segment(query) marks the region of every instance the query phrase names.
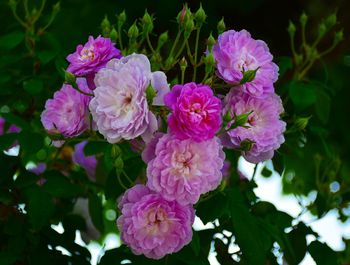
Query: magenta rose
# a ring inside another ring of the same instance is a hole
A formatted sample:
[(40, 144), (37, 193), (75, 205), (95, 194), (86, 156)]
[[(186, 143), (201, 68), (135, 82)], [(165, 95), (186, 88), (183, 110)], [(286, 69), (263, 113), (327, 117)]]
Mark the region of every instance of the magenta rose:
[(221, 127), (221, 103), (220, 99), (214, 96), (211, 88), (207, 85), (197, 84), (192, 82), (184, 85), (175, 85), (172, 90), (172, 91), (165, 95), (164, 99), (165, 103), (172, 111), (168, 119), (168, 123), (171, 133), (175, 134), (178, 139), (186, 139), (190, 138), (198, 142), (212, 139)]

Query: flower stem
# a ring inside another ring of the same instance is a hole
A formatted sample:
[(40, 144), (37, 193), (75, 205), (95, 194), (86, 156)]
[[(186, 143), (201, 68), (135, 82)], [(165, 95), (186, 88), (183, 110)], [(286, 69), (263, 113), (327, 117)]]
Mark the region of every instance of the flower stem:
[(195, 81), (196, 80), (197, 70), (197, 65), (198, 49), (199, 39), (200, 35), (200, 31), (201, 27), (198, 27), (196, 33), (195, 49), (194, 54), (194, 69), (192, 81)]

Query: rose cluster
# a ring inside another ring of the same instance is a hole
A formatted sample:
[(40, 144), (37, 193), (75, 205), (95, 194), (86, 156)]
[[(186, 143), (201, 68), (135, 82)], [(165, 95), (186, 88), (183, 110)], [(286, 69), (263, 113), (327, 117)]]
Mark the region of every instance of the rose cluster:
[[(249, 33), (245, 30), (239, 31), (230, 30), (223, 33), (219, 36), (218, 42), (213, 48), (213, 54), (217, 64), (217, 75), (233, 87), (224, 99), (224, 113), (232, 117), (232, 122), (229, 122), (227, 127), (228, 131), (222, 138), (223, 142), (227, 147), (240, 148), (244, 146), (244, 143), (248, 143), (248, 149), (243, 151), (243, 155), (248, 162), (256, 163), (273, 158), (275, 149), (276, 151), (284, 141), (283, 133), (286, 127), (286, 123), (280, 120), (280, 115), (283, 111), (281, 99), (275, 94), (273, 85), (278, 77), (278, 66), (272, 62), (273, 57), (264, 41), (253, 39)], [(249, 114), (244, 125), (231, 129), (230, 126), (239, 116), (245, 114)], [(256, 73), (252, 80), (244, 78), (246, 73)]]
[[(148, 258), (159, 259), (170, 253), (176, 252), (191, 241), (195, 213), (193, 205), (199, 201), (201, 195), (216, 189), (220, 184), (223, 176), (225, 160), (224, 147), (242, 150), (244, 157), (249, 161), (255, 163), (272, 158), (274, 151), (284, 142), (283, 133), (286, 125), (279, 117), (283, 110), (280, 98), (275, 94), (273, 84), (278, 78), (278, 68), (272, 61), (272, 56), (265, 42), (253, 39), (247, 31), (238, 32), (231, 30), (221, 34), (212, 51), (216, 62), (217, 75), (232, 87), (223, 100), (217, 96), (209, 85), (194, 82), (174, 85), (170, 90), (165, 73), (160, 71), (152, 72), (149, 59), (144, 54), (134, 54), (122, 56), (120, 52), (108, 38), (99, 37), (95, 39), (91, 36), (85, 45), (79, 45), (74, 53), (66, 57), (70, 64), (66, 70), (77, 77), (75, 85), (66, 84), (47, 101), (41, 117), (43, 125), (49, 133), (61, 134), (66, 138), (78, 136), (88, 130), (97, 130), (109, 143), (114, 144), (124, 140), (143, 141), (142, 159), (147, 165), (147, 180), (145, 184), (138, 184), (126, 191), (117, 201), (121, 214), (116, 222), (123, 241), (136, 255), (143, 254)], [(84, 155), (85, 141), (75, 146), (74, 161), (85, 169), (91, 180), (95, 178), (97, 161), (94, 156), (88, 157)], [(167, 126), (161, 126), (162, 118), (159, 109), (169, 114), (165, 117)], [(238, 118), (246, 115), (246, 119), (237, 126)], [(247, 73), (254, 74), (253, 78), (246, 79)], [(249, 141), (249, 146), (243, 144)], [(229, 120), (222, 118), (229, 116)]]

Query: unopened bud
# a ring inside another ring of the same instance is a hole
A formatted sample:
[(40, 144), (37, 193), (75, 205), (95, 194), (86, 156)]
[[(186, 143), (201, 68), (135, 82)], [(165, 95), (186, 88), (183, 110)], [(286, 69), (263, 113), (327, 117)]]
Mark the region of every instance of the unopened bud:
[(306, 24), (308, 19), (307, 15), (305, 13), (304, 11), (300, 17), (300, 23), (304, 28)]
[(114, 162), (114, 165), (117, 171), (120, 170), (122, 170), (124, 166), (124, 164), (123, 160), (121, 156), (120, 156), (116, 158)]
[(192, 14), (190, 10), (187, 6), (187, 4), (185, 4), (182, 10), (178, 13), (177, 17), (177, 21), (180, 26), (181, 27), (185, 27), (187, 20), (192, 19)]
[(337, 44), (343, 40), (344, 40), (343, 30), (340, 31), (335, 33), (334, 42)]
[(207, 42), (208, 50), (211, 51), (213, 46), (214, 46), (216, 42), (214, 38), (210, 32), (209, 38), (208, 36)]
[(129, 38), (134, 40), (138, 37), (139, 33), (139, 31), (135, 21), (131, 27), (129, 28), (128, 32), (128, 36)]
[(257, 69), (253, 70), (244, 71), (243, 73), (243, 77), (240, 81), (240, 83), (241, 85), (252, 81), (254, 80), (257, 72), (259, 68), (259, 66)]
[(238, 115), (235, 116), (235, 120), (234, 124), (238, 127), (239, 126), (245, 126), (247, 123), (249, 119), (249, 117), (252, 113), (254, 111), (250, 111), (252, 112), (245, 113)]
[(212, 53), (210, 53), (204, 58), (205, 68), (206, 73), (210, 73), (215, 65), (215, 59)]
[(157, 50), (161, 49), (166, 42), (167, 42), (168, 38), (168, 32), (166, 32), (168, 31), (164, 32), (159, 36), (157, 46)]
[(114, 41), (114, 44), (117, 40), (118, 36), (118, 34), (115, 28), (113, 27), (109, 35), (109, 36), (113, 43)]
[(290, 36), (293, 37), (294, 37), (296, 29), (296, 28), (293, 22), (291, 21), (289, 21), (289, 24), (287, 30)]
[(111, 156), (112, 158), (116, 158), (120, 156), (121, 156), (122, 152), (121, 148), (118, 146), (118, 145), (114, 144), (111, 149)]
[(156, 92), (154, 88), (150, 85), (149, 85), (146, 90), (146, 94), (147, 102), (151, 103), (153, 102), (153, 98), (156, 96)]
[(196, 22), (199, 27), (205, 22), (207, 16), (203, 8), (202, 7), (201, 3), (200, 6), (196, 13), (195, 14), (195, 18)]
[(188, 65), (187, 61), (184, 56), (180, 61), (179, 63), (181, 71), (185, 71)]
[(185, 28), (183, 29), (185, 29), (184, 34), (185, 39), (188, 39), (191, 33), (194, 29), (194, 24), (193, 19), (189, 19), (185, 24)]
[(142, 19), (143, 29), (143, 30), (145, 34), (150, 33), (153, 29), (153, 20), (152, 18), (147, 11), (148, 10), (146, 10), (144, 15)]
[(230, 113), (231, 112), (226, 112), (223, 117), (223, 121), (226, 123), (230, 123), (228, 122), (232, 121), (232, 117)]
[(75, 75), (67, 71), (65, 71), (65, 82), (72, 85), (72, 84), (76, 84), (76, 79)]
[(224, 18), (223, 18), (218, 22), (217, 26), (218, 34), (220, 34), (224, 32), (226, 28), (226, 26), (224, 22)]
[(102, 34), (104, 37), (108, 37), (110, 33), (111, 29), (111, 26), (107, 16), (105, 16), (101, 23)]
[(17, 6), (18, 2), (15, 0), (9, 0), (9, 2), (8, 3), (11, 9), (11, 10), (15, 10)]
[(327, 30), (327, 28), (325, 24), (323, 23), (322, 22), (319, 26), (318, 31), (319, 38), (322, 38), (325, 34)]
[(301, 131), (305, 129), (307, 127), (309, 120), (312, 117), (310, 116), (308, 117), (301, 117), (297, 118), (294, 124), (294, 125), (297, 130), (301, 130)]
[(327, 18), (325, 21), (326, 26), (329, 28), (333, 27), (337, 22), (337, 17), (335, 13), (333, 14), (332, 14), (328, 17)]
[(124, 9), (123, 12), (121, 12), (118, 16), (117, 14), (118, 24), (118, 28), (123, 27), (121, 26), (125, 23), (126, 19), (126, 14)]
[(56, 15), (60, 10), (60, 2), (57, 2), (57, 3), (53, 5), (52, 9), (53, 15)]

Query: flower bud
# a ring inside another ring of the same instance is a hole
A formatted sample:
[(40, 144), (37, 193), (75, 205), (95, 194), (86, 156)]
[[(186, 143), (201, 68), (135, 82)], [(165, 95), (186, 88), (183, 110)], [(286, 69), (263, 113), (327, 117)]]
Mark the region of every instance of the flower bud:
[(111, 26), (107, 16), (105, 16), (101, 23), (102, 34), (104, 37), (108, 37), (110, 33), (111, 29)]
[(212, 33), (211, 32), (207, 40), (207, 42), (208, 50), (211, 51), (213, 46), (214, 46), (216, 42), (213, 36), (212, 37)]
[(291, 21), (289, 21), (289, 24), (287, 30), (290, 36), (293, 37), (294, 37), (296, 29), (296, 28), (293, 22)]
[(223, 18), (218, 22), (217, 26), (218, 34), (220, 34), (224, 32), (226, 28), (226, 26), (224, 22), (224, 18)]
[(76, 79), (75, 75), (67, 71), (65, 71), (65, 83), (72, 84), (70, 85), (76, 84)]
[(312, 117), (310, 116), (308, 117), (301, 117), (297, 118), (294, 124), (294, 125), (296, 129), (301, 131), (305, 129), (307, 127), (309, 120)]
[(333, 27), (337, 22), (337, 17), (335, 13), (333, 14), (332, 14), (328, 17), (327, 18), (325, 21), (325, 25), (329, 28)]
[(115, 28), (113, 27), (109, 35), (109, 36), (113, 43), (114, 41), (114, 44), (117, 40), (118, 36), (118, 34)]
[(125, 23), (126, 19), (126, 14), (124, 9), (123, 12), (121, 12), (118, 16), (117, 14), (118, 24), (118, 28), (123, 27), (121, 26)]
[(207, 16), (203, 8), (202, 7), (201, 3), (199, 8), (195, 14), (195, 18), (196, 22), (199, 27), (202, 26), (202, 25), (205, 21)]
[(111, 153), (111, 157), (114, 158), (120, 157), (122, 153), (122, 151), (120, 147), (118, 145), (114, 144), (113, 146), (112, 144)]
[(343, 30), (336, 32), (334, 38), (334, 43), (337, 44), (343, 40), (344, 40), (343, 31)]
[(306, 24), (308, 19), (307, 15), (306, 15), (304, 11), (300, 17), (300, 25), (301, 23), (302, 27), (305, 27)]
[(128, 37), (133, 40), (134, 40), (138, 37), (139, 33), (139, 31), (135, 21), (131, 27), (129, 28), (128, 33)]
[(256, 73), (258, 71), (259, 67), (257, 69), (253, 70), (244, 71), (243, 73), (243, 77), (240, 81), (240, 83), (241, 85), (252, 81), (255, 79)]
[(322, 38), (325, 34), (327, 30), (327, 29), (326, 25), (322, 22), (319, 26), (318, 31), (319, 38)]
[(147, 102), (151, 103), (153, 102), (153, 98), (156, 96), (156, 92), (154, 88), (150, 85), (149, 85), (146, 90), (146, 94)]
[(235, 115), (235, 120), (234, 124), (236, 127), (241, 126), (245, 126), (247, 124), (249, 117), (252, 113), (254, 111), (249, 111), (251, 112), (241, 114), (236, 116)]
[(153, 25), (153, 20), (152, 18), (147, 11), (148, 10), (146, 10), (144, 15), (142, 19), (143, 30), (144, 32), (142, 33), (146, 34), (150, 33), (152, 31), (154, 26)]
[(168, 38), (168, 32), (166, 32), (168, 31), (164, 32), (160, 35), (158, 39), (157, 48), (158, 50), (167, 42)]
[(18, 2), (15, 0), (9, 0), (9, 2), (8, 3), (11, 9), (11, 10), (15, 10), (17, 6)]
[(187, 6), (187, 4), (185, 4), (183, 8), (179, 13), (177, 17), (177, 21), (181, 28), (185, 27), (186, 23), (189, 19), (192, 19), (192, 14), (190, 10)]
[(228, 123), (232, 121), (232, 118), (230, 112), (226, 112), (223, 117), (223, 121), (226, 123)]
[(187, 61), (184, 56), (180, 61), (179, 63), (181, 71), (185, 71), (188, 65)]
[(205, 67), (205, 71), (206, 73), (210, 73), (215, 65), (215, 59), (212, 53), (209, 53), (204, 59)]
[(114, 162), (114, 167), (116, 168), (117, 172), (118, 170), (122, 170), (124, 168), (124, 164), (123, 160), (121, 156), (120, 156), (116, 158)]
[(185, 24), (184, 38), (187, 39), (188, 39), (191, 33), (194, 29), (194, 24), (193, 19), (188, 19), (186, 23)]
[(53, 5), (52, 10), (52, 14), (55, 16), (60, 10), (60, 2), (57, 2), (57, 3)]

